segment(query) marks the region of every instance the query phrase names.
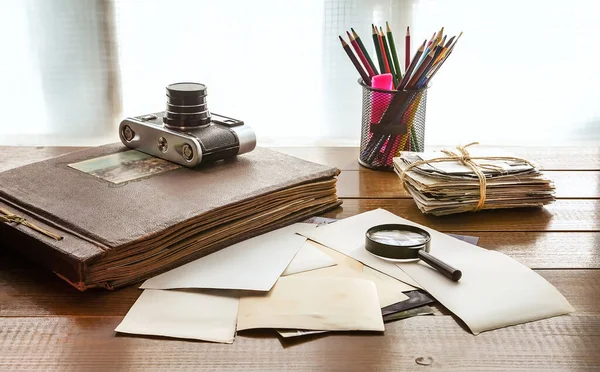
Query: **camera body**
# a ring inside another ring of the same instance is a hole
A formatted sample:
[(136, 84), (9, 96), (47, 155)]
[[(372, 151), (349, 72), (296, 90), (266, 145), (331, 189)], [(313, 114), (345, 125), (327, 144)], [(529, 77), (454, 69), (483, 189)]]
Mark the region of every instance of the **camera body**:
[(187, 167), (193, 167), (203, 164), (235, 156), (252, 151), (256, 145), (256, 137), (253, 130), (242, 121), (208, 112), (206, 98), (206, 86), (198, 83), (177, 83), (167, 86), (167, 110), (165, 111), (127, 118), (120, 123), (119, 130), (120, 139), (125, 146)]

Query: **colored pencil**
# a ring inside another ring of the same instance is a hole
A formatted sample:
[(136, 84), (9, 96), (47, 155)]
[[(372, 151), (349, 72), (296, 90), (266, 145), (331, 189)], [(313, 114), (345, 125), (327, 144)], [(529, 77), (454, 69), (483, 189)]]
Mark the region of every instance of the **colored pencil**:
[(401, 70), (402, 70), (401, 66), (398, 60), (397, 52), (396, 48), (395, 43), (391, 29), (389, 26), (388, 22), (386, 22), (387, 33), (387, 37), (389, 45), (393, 60), (395, 70), (396, 84), (402, 79), (402, 74)]
[(421, 88), (425, 86), (428, 78), (428, 74), (436, 68), (435, 63), (436, 60), (442, 52), (444, 48), (439, 44), (434, 48), (432, 48), (431, 52), (433, 55), (431, 60), (429, 63), (424, 69), (416, 82), (413, 86), (415, 88)]
[(433, 67), (439, 68), (443, 62), (447, 59), (449, 55), (452, 51), (453, 50), (456, 43), (462, 34), (462, 32), (461, 32), (456, 39), (453, 37), (450, 39), (455, 39), (454, 42), (452, 45), (444, 47), (444, 49), (440, 55), (435, 62), (436, 66)]
[[(419, 94), (417, 101), (413, 103), (415, 105), (415, 109), (411, 110), (410, 115), (408, 119), (408, 131), (410, 132), (405, 135), (407, 137), (405, 141), (409, 143), (409, 146), (414, 147), (414, 151), (420, 152), (419, 147), (414, 126), (413, 127), (415, 117), (417, 112), (417, 108), (420, 106), (422, 98), (423, 98), (423, 94)], [(405, 148), (403, 145), (399, 147), (401, 150)], [(398, 155), (400, 154), (396, 154), (396, 156)]]
[(446, 43), (445, 48), (448, 48), (452, 43), (456, 36), (452, 36)]
[(381, 51), (384, 64), (385, 68), (385, 72), (390, 73), (392, 73), (391, 72), (388, 59), (387, 60), (387, 55), (385, 51), (385, 48), (383, 40), (383, 36), (381, 30), (381, 28), (377, 29), (376, 27), (376, 30), (378, 34), (378, 40), (380, 44)]
[(418, 64), (421, 56), (423, 54), (427, 40), (425, 40), (413, 57), (411, 61), (411, 63), (404, 76), (400, 83), (399, 82), (398, 90), (400, 90), (404, 88), (408, 82), (412, 73)]
[(444, 60), (449, 49), (449, 48), (444, 47), (439, 55), (436, 57), (435, 58), (432, 64), (430, 71), (427, 72), (427, 75), (430, 75), (433, 70), (437, 68), (439, 63), (443, 60)]
[(405, 71), (407, 71), (410, 65), (410, 57), (411, 57), (410, 53), (411, 43), (410, 30), (408, 25), (407, 28), (405, 39)]
[(425, 54), (425, 57), (430, 52), (436, 48), (440, 40), (439, 41), (436, 37), (431, 44), (427, 47)]
[(445, 41), (446, 36), (444, 36), (444, 38), (436, 45), (435, 49), (434, 60), (433, 59), (434, 63), (436, 60), (440, 55), (444, 49), (444, 47), (443, 45)]
[(365, 84), (370, 86), (372, 81), (357, 59), (349, 45), (347, 44), (341, 36), (339, 36), (340, 41), (342, 45), (348, 56), (352, 62), (362, 78)]
[(430, 53), (432, 47), (434, 47), (437, 41), (437, 34), (438, 33), (434, 32), (432, 38), (428, 41), (424, 51), (420, 59), (418, 67), (420, 65), (425, 57)]
[[(446, 42), (445, 41), (446, 36), (445, 35), (443, 40), (442, 38), (442, 42), (437, 46), (441, 46), (441, 49), (439, 53), (436, 53), (436, 55), (432, 64), (432, 68), (434, 68), (445, 56), (449, 48), (448, 47), (448, 42), (444, 43)], [(455, 38), (453, 37), (449, 40), (451, 41)], [(445, 43), (444, 47), (443, 45)]]
[(379, 42), (379, 36), (377, 31), (374, 25), (372, 25), (372, 35), (373, 41), (375, 48), (379, 66), (380, 68), (381, 73), (385, 73), (386, 71), (383, 61), (381, 46)]
[[(417, 140), (416, 133), (414, 129), (415, 128), (411, 126), (410, 134), (411, 136), (411, 142), (410, 140), (412, 150), (417, 152), (421, 151), (419, 149), (419, 145)], [(419, 101), (417, 104), (417, 107), (419, 103), (420, 105), (420, 98)]]
[(450, 48), (450, 50), (452, 50), (462, 35), (464, 33), (461, 31), (454, 41), (452, 45), (448, 48)]
[[(441, 60), (446, 58), (448, 52), (453, 48), (450, 47), (453, 47), (453, 41), (455, 41), (456, 36), (452, 36), (446, 43), (442, 52), (435, 62), (434, 63), (437, 65)], [(462, 31), (459, 36), (462, 35)]]
[(386, 56), (386, 58), (388, 61), (390, 72), (392, 75), (394, 83), (394, 88), (398, 83), (398, 82), (396, 74), (395, 67), (393, 63), (391, 52), (387, 38), (383, 33), (382, 35), (382, 39)]
[(444, 29), (444, 28), (443, 26), (437, 34), (436, 39), (438, 42), (439, 43), (442, 38)]
[(367, 73), (370, 78), (376, 75), (369, 64), (359, 45), (358, 44), (351, 34), (347, 31), (347, 35), (351, 43), (351, 44), (359, 58), (362, 63), (363, 67), (366, 69)]
[(362, 51), (375, 75), (378, 75), (379, 73), (369, 54), (364, 45), (361, 39), (358, 34), (357, 34), (353, 28), (351, 28), (352, 33), (361, 50)]
[(455, 40), (451, 47), (447, 48), (441, 60), (432, 69), (428, 74), (427, 79), (425, 82), (426, 85), (428, 82), (439, 70), (441, 66), (447, 59), (450, 54), (454, 48), (458, 40), (462, 35), (462, 31), (457, 38)]
[(427, 47), (431, 46), (435, 40), (436, 38), (437, 33), (435, 31), (432, 36), (432, 37), (427, 44)]
[(416, 86), (416, 84), (419, 80), (432, 61), (434, 54), (434, 49), (432, 49), (423, 60), (423, 61), (419, 66), (417, 70), (410, 79), (408, 83), (406, 84), (406, 88), (410, 89), (414, 89)]
[(447, 38), (447, 35), (444, 35), (440, 42), (439, 41), (438, 46), (442, 47), (443, 49)]

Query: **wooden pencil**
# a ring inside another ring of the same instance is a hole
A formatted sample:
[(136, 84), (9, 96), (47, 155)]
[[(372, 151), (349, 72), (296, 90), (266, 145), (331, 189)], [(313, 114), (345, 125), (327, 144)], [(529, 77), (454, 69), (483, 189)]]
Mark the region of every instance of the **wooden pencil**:
[(456, 36), (453, 36), (446, 42), (441, 54), (440, 54), (434, 62), (436, 65), (443, 59), (445, 59), (446, 56), (449, 51), (450, 50), (454, 40), (455, 40)]
[[(403, 136), (406, 136), (406, 138), (402, 138), (403, 142), (401, 142), (401, 146), (397, 149), (401, 151), (405, 149), (406, 144), (412, 145), (415, 148), (414, 151), (420, 151), (416, 137), (416, 133), (414, 125), (414, 120), (423, 97), (423, 93), (421, 93), (413, 104), (415, 108), (409, 111), (409, 117), (407, 121), (408, 132), (410, 132)], [(399, 152), (393, 155), (398, 157)]]
[(409, 80), (412, 73), (418, 64), (419, 60), (425, 49), (425, 46), (427, 42), (427, 40), (425, 40), (421, 46), (419, 48), (413, 57), (411, 61), (411, 63), (404, 76), (397, 88), (399, 90), (403, 89), (405, 87)]
[(437, 44), (435, 48), (434, 61), (435, 62), (436, 60), (440, 55), (444, 49), (445, 35), (444, 38)]
[(440, 40), (439, 40), (436, 38), (435, 38), (432, 43), (428, 46), (426, 50), (425, 55), (423, 58), (430, 52), (436, 48)]
[(418, 66), (420, 66), (420, 65), (424, 59), (431, 51), (435, 46), (438, 41), (437, 38), (437, 34), (438, 33), (434, 32), (431, 39), (428, 41), (424, 51), (420, 58), (420, 60)]
[(420, 76), (416, 82), (411, 86), (414, 88), (421, 88), (425, 86), (428, 78), (428, 74), (435, 68), (436, 68), (435, 63), (436, 60), (442, 52), (444, 48), (438, 43), (435, 47), (431, 49), (432, 58), (428, 65), (424, 68)]
[(436, 39), (438, 42), (439, 43), (442, 38), (444, 30), (444, 28), (443, 26), (437, 34)]
[(384, 47), (386, 58), (388, 62), (389, 68), (393, 78), (394, 83), (393, 86), (397, 86), (398, 82), (392, 57), (391, 52), (387, 38), (383, 32), (382, 33), (382, 39)]
[(456, 36), (452, 36), (446, 43), (445, 48), (448, 48), (452, 43)]
[(445, 47), (440, 55), (434, 63), (437, 65), (444, 61), (449, 55), (452, 51), (453, 50), (456, 43), (462, 34), (462, 32), (461, 32), (456, 39), (453, 37), (451, 40), (454, 39), (454, 43), (448, 46), (448, 43), (446, 43), (447, 46)]
[(432, 64), (432, 69), (436, 68), (436, 67), (439, 63), (439, 62), (445, 58), (447, 51), (448, 53), (449, 48), (445, 47), (443, 47), (441, 53), (436, 57), (435, 58)]
[(380, 44), (381, 51), (382, 57), (384, 64), (386, 74), (391, 72), (389, 64), (385, 50), (381, 28), (377, 29), (376, 27), (376, 30), (378, 34), (378, 40)]
[(365, 84), (370, 86), (371, 84), (371, 80), (370, 78), (357, 59), (349, 45), (347, 44), (341, 36), (339, 36), (340, 41), (342, 45), (348, 56), (354, 65), (356, 69), (359, 73)]
[(417, 70), (410, 79), (406, 86), (407, 89), (412, 89), (416, 88), (416, 84), (419, 80), (423, 74), (424, 72), (429, 66), (433, 59), (434, 53), (435, 53), (434, 49), (431, 49), (427, 56), (425, 57)]
[(387, 36), (388, 41), (390, 50), (392, 55), (394, 65), (396, 81), (396, 86), (398, 83), (402, 78), (401, 66), (398, 60), (398, 57), (396, 48), (395, 43), (391, 29), (388, 22), (386, 22)]
[(428, 41), (427, 46), (428, 47), (432, 45), (436, 38), (437, 33), (435, 32), (434, 32), (430, 40)]
[[(454, 36), (447, 42), (445, 42), (445, 44), (441, 49), (441, 50), (438, 55), (437, 53), (432, 64), (432, 68), (435, 68), (438, 63), (445, 57), (449, 49), (449, 43), (455, 38)], [(440, 44), (439, 43), (440, 47), (444, 42), (444, 38)]]
[(405, 39), (405, 71), (407, 71), (410, 65), (410, 60), (411, 54), (410, 47), (411, 49), (411, 44), (410, 30), (408, 25), (407, 27)]
[(351, 28), (352, 33), (361, 50), (366, 58), (368, 63), (373, 71), (375, 75), (378, 75), (379, 73), (367, 50), (358, 34), (357, 34), (353, 28)]
[(443, 49), (447, 38), (447, 35), (444, 35), (440, 42), (439, 41), (438, 46), (442, 47)]
[(346, 32), (351, 44), (355, 51), (357, 56), (358, 56), (369, 77), (374, 77), (375, 73), (372, 69), (360, 47), (354, 37), (347, 31)]
[(382, 74), (385, 73), (385, 66), (383, 62), (382, 52), (381, 48), (381, 44), (379, 42), (379, 36), (377, 31), (374, 25), (372, 23), (372, 35), (373, 41), (375, 48), (379, 66)]
[(452, 50), (458, 41), (461, 37), (463, 33), (462, 31), (461, 31), (452, 44), (452, 45), (449, 46), (450, 50)]
[[(426, 51), (427, 55), (432, 54), (432, 59), (429, 63), (429, 65), (425, 66), (419, 79), (421, 79), (425, 77), (432, 67), (434, 67), (436, 61), (439, 56), (440, 56), (444, 49), (439, 43), (436, 42)], [(417, 83), (419, 82), (418, 80)]]
[(462, 32), (461, 32), (452, 45), (445, 50), (442, 57), (430, 71), (429, 71), (423, 84), (426, 85), (431, 79), (439, 70), (440, 68), (447, 59), (454, 48), (458, 39), (462, 36)]

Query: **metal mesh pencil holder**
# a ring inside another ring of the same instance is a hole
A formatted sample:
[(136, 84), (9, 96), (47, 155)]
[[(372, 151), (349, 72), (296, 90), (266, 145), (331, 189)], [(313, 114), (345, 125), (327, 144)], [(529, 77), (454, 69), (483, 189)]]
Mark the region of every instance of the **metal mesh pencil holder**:
[(426, 112), (427, 87), (415, 90), (396, 91), (381, 90), (365, 85), (363, 81), (358, 79), (363, 91), (362, 110), (361, 137), (360, 150), (358, 162), (363, 166), (373, 169), (382, 170), (393, 170), (393, 157), (398, 156), (400, 151), (424, 151), (425, 124)]

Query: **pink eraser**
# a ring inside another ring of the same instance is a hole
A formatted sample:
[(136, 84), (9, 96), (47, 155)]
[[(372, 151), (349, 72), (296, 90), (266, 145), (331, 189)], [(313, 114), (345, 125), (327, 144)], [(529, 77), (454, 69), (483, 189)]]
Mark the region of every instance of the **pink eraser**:
[(393, 77), (391, 73), (386, 73), (384, 74), (376, 75), (372, 77), (372, 87), (377, 89), (390, 90), (392, 89), (393, 85)]
[[(379, 123), (384, 113), (387, 109), (394, 93), (386, 93), (374, 91), (372, 94), (372, 102), (370, 124)], [(388, 73), (383, 74), (372, 76), (372, 88), (384, 90), (392, 90), (393, 84), (393, 79), (392, 74)]]

